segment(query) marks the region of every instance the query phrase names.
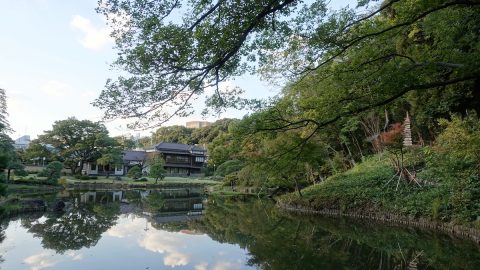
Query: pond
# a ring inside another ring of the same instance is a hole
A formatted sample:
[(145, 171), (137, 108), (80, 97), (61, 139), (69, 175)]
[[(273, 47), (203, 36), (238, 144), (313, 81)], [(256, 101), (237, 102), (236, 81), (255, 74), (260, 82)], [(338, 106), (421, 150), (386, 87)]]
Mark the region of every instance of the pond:
[(439, 233), (360, 222), (347, 219), (296, 216), (280, 212), (271, 201), (242, 197), (206, 198), (199, 189), (170, 189), (159, 191), (100, 191), (64, 192), (46, 199), (53, 208), (61, 204), (62, 210), (21, 215), (1, 222), (0, 249), (0, 268), (9, 270), (24, 269), (38, 270), (45, 269), (189, 269), (199, 270), (244, 269), (480, 269), (480, 247), (474, 243)]

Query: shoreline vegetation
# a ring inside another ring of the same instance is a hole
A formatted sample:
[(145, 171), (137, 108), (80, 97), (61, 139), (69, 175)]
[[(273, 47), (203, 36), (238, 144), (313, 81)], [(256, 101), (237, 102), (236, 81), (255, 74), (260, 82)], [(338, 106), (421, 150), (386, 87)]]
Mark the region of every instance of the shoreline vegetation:
[[(410, 226), (444, 232), (472, 240), (480, 245), (480, 218), (477, 214), (476, 209), (479, 198), (475, 196), (475, 190), (458, 188), (462, 181), (469, 180), (465, 175), (455, 175), (455, 167), (450, 167), (450, 174), (446, 172), (442, 175), (434, 174), (433, 178), (438, 182), (428, 181), (432, 171), (425, 168), (418, 173), (420, 179), (426, 179), (419, 185), (413, 185), (408, 183), (391, 181), (394, 170), (388, 161), (386, 153), (368, 158), (347, 171), (333, 175), (322, 182), (302, 189), (301, 194), (294, 192), (280, 196), (277, 201), (277, 206), (282, 209), (299, 214), (312, 214), (329, 216), (348, 217), (356, 219), (364, 219), (403, 226)], [(409, 165), (413, 167), (418, 160), (410, 153), (410, 160)], [(440, 177), (447, 178), (453, 178), (454, 182), (446, 181), (438, 181)]]

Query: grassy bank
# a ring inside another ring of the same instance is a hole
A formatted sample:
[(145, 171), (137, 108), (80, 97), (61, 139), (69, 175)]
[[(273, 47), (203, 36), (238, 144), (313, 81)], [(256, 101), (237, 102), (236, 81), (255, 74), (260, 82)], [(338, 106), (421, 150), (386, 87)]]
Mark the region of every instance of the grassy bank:
[(291, 193), (283, 196), (279, 199), (281, 203), (319, 211), (328, 210), (338, 210), (348, 212), (368, 213), (375, 212), (383, 212), (401, 215), (411, 218), (426, 218), (430, 220), (459, 224), (480, 228), (480, 198), (477, 194), (478, 179), (473, 179), (468, 170), (460, 170), (460, 174), (453, 166), (449, 172), (426, 167), (418, 173), (418, 179), (422, 180), (419, 185), (400, 181), (397, 189), (397, 178), (391, 178), (396, 174), (385, 155), (379, 155), (371, 158), (343, 173), (336, 174), (319, 184), (308, 187), (302, 190), (302, 196), (296, 193)]

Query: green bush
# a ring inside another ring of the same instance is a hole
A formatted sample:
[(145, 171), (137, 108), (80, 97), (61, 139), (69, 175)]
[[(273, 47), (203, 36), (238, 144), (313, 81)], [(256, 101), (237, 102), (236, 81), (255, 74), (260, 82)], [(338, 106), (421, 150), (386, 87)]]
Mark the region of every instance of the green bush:
[(146, 182), (149, 180), (147, 178), (143, 177), (139, 179), (136, 179), (133, 181), (138, 182)]
[(480, 173), (479, 169), (480, 163), (480, 122), (476, 114), (472, 113), (468, 116), (463, 118), (456, 115), (452, 116), (451, 120), (442, 119), (439, 122), (443, 130), (439, 135), (434, 145), (425, 149), (426, 160), (427, 162), (425, 170), (419, 174), (420, 179), (435, 185), (441, 185), (450, 191), (443, 196), (443, 203), (439, 210), (441, 215), (451, 218), (456, 221), (476, 221), (480, 215)]
[(52, 161), (54, 162), (50, 162), (42, 172), (42, 176), (47, 177), (47, 180), (52, 182), (53, 183), (57, 183), (58, 180), (61, 176), (61, 172), (63, 168), (63, 163), (62, 163), (58, 161)]
[(232, 173), (230, 174), (229, 174), (224, 177), (223, 184), (225, 186), (231, 186), (233, 187), (237, 185), (238, 183), (238, 177), (236, 173)]
[(15, 175), (18, 176), (22, 177), (30, 175), (28, 173), (28, 172), (22, 169), (16, 169), (14, 172)]
[(141, 177), (142, 176), (141, 169), (139, 166), (134, 166), (128, 170), (127, 175), (129, 177), (134, 179), (135, 180)]
[(239, 160), (230, 160), (221, 164), (216, 170), (214, 174), (216, 176), (225, 176), (232, 173), (237, 172), (244, 167), (243, 162)]
[(13, 182), (16, 184), (33, 185), (58, 185), (56, 184), (58, 183), (47, 180), (41, 180), (31, 177), (30, 177), (26, 179), (18, 179)]

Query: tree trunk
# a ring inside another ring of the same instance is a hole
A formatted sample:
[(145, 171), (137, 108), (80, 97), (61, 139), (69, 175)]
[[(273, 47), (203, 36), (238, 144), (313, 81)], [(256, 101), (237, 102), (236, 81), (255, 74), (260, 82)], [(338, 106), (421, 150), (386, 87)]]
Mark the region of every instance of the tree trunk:
[(10, 181), (11, 170), (13, 169), (9, 168), (8, 168), (7, 172), (7, 176), (6, 183), (9, 183)]

